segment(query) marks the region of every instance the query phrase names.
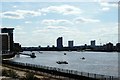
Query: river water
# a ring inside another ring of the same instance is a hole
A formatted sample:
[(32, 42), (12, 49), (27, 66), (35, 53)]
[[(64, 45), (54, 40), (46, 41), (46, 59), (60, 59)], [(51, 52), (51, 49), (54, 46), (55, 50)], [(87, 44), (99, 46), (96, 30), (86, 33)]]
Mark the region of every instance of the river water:
[[(36, 54), (36, 58), (30, 58), (30, 56), (22, 55), (16, 55), (12, 60), (16, 62), (29, 63), (34, 64), (47, 66), (60, 68), (72, 70), (76, 70), (82, 72), (86, 72), (98, 74), (113, 76), (118, 76), (118, 53), (116, 52), (84, 52), (70, 51), (72, 52), (66, 51), (42, 51), (40, 52), (36, 51), (32, 51)], [(69, 63), (67, 64), (57, 64), (56, 61), (66, 61)], [(33, 52), (28, 51), (24, 51), (24, 52), (29, 54)], [(86, 59), (81, 59), (83, 57)], [(63, 54), (66, 53), (66, 55)]]

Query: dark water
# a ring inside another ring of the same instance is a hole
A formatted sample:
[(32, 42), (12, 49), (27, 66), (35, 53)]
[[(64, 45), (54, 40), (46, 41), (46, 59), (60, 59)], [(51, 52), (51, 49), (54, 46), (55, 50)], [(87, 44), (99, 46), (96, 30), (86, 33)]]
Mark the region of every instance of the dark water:
[[(99, 74), (106, 75), (114, 76), (118, 76), (118, 53), (116, 52), (78, 52), (74, 51), (70, 52), (64, 51), (42, 51), (42, 53), (40, 53), (36, 51), (33, 52), (35, 52), (37, 57), (35, 58), (31, 58), (28, 56), (24, 55), (16, 56), (13, 60), (17, 62), (21, 62), (26, 63), (36, 64), (48, 66), (61, 68), (65, 69), (76, 70), (82, 72), (86, 72)], [(57, 64), (56, 61), (68, 61), (68, 64)], [(24, 52), (29, 54), (32, 52)], [(80, 59), (83, 57), (85, 57), (85, 59)], [(66, 55), (63, 54), (66, 53)]]

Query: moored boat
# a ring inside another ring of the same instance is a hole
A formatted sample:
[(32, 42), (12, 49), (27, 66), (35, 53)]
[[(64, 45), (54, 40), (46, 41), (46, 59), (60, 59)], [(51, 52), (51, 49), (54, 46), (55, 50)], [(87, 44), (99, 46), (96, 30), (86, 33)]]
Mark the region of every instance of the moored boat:
[(68, 62), (66, 61), (58, 61), (55, 63), (62, 64), (68, 64)]
[(36, 58), (35, 53), (33, 53), (29, 56), (32, 58), (35, 58), (35, 56)]

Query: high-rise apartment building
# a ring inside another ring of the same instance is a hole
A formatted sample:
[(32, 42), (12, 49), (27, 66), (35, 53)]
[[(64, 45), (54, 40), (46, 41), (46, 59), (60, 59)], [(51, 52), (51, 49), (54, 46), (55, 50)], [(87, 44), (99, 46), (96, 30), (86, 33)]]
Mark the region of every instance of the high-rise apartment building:
[(1, 33), (8, 33), (8, 35), (10, 38), (9, 37), (10, 41), (10, 51), (13, 51), (13, 42), (14, 44), (13, 37), (13, 32), (14, 28), (1, 28)]
[(0, 34), (0, 39), (1, 45), (0, 43), (1, 49), (1, 51), (4, 52), (10, 51), (10, 38), (8, 34), (9, 33), (4, 33)]
[(63, 38), (62, 37), (58, 37), (57, 40), (57, 48), (62, 48), (63, 46)]
[(73, 46), (73, 41), (68, 41), (68, 47), (72, 48)]
[(91, 47), (95, 47), (96, 46), (95, 41), (96, 40), (92, 40), (91, 43)]

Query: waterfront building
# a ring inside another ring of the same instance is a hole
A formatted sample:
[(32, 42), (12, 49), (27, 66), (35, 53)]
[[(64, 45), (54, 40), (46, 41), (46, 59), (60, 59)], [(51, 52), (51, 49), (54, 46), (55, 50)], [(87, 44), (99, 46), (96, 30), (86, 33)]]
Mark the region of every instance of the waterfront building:
[(18, 43), (14, 43), (14, 51), (16, 52), (20, 52), (22, 49), (20, 44)]
[(0, 53), (10, 51), (10, 38), (8, 34), (9, 33), (1, 33), (0, 36), (0, 43), (1, 41), (0, 47), (1, 45), (1, 50), (2, 52)]
[(53, 46), (52, 44), (52, 48), (55, 48), (54, 44)]
[(8, 34), (10, 38), (10, 50), (12, 53), (13, 49), (13, 44), (14, 46), (13, 42), (14, 44), (13, 37), (13, 32), (14, 28), (1, 28), (1, 33), (8, 33)]
[(47, 48), (50, 48), (49, 44), (48, 46), (47, 44)]
[(113, 51), (114, 49), (113, 43), (110, 42), (105, 45), (104, 46), (104, 50), (107, 51)]
[(63, 38), (62, 37), (58, 37), (57, 40), (57, 48), (63, 48)]
[(120, 52), (120, 43), (117, 43), (116, 46), (116, 51)]
[(73, 41), (68, 41), (68, 47), (72, 48), (73, 46)]
[(92, 40), (91, 43), (90, 47), (91, 46), (93, 48), (96, 46), (95, 41), (96, 40)]

